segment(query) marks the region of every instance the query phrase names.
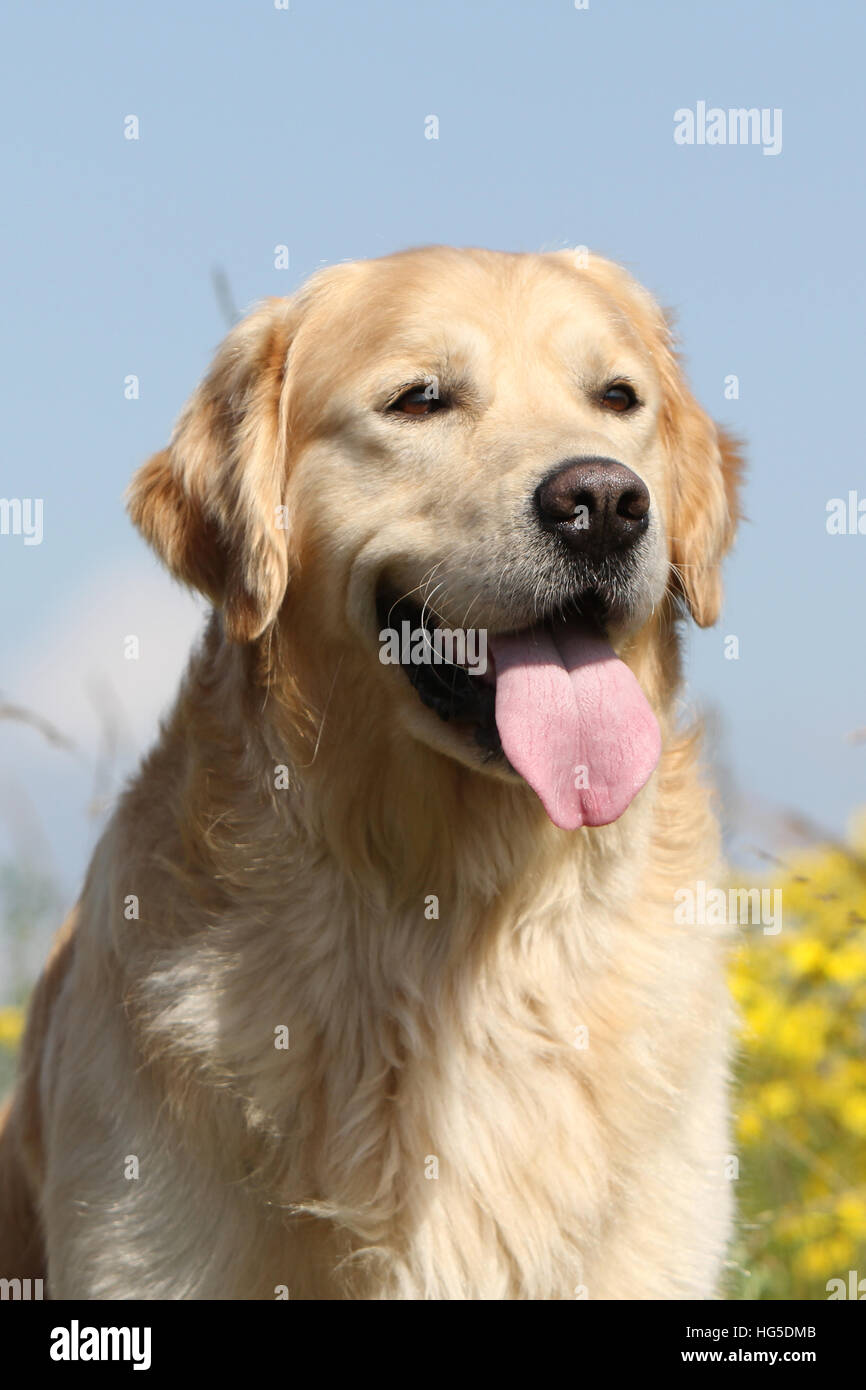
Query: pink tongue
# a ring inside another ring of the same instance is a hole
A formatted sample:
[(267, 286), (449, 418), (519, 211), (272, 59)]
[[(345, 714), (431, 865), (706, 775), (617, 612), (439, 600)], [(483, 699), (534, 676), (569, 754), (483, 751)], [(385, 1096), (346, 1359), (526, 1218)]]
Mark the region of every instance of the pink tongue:
[(649, 778), (660, 756), (661, 738), (658, 724), (633, 673), (614, 653), (608, 641), (584, 626), (570, 625), (552, 634), (536, 629), (491, 640), (496, 667), (495, 717), (505, 756), (539, 796), (552, 822), (564, 829), (603, 825), (617, 820)]

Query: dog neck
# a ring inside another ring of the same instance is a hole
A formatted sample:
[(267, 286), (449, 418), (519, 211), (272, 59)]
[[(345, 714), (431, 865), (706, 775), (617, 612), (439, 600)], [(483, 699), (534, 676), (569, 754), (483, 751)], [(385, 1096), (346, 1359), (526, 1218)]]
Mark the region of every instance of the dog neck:
[[(638, 873), (655, 817), (656, 789), (650, 784), (615, 825), (567, 833), (552, 826), (530, 788), (466, 766), (411, 738), (366, 678), (365, 663), (348, 653), (326, 652), (319, 681), (307, 683), (297, 650), (275, 633), (247, 647), (226, 642), (216, 615), (190, 664), (163, 745), (171, 749), (171, 765), (163, 770), (175, 786), (169, 801), (182, 809), (186, 857), (199, 867), (202, 881), (217, 877), (227, 893), (270, 893), (275, 877), (283, 890), (304, 879), (309, 865), (328, 860), (334, 881), (344, 883), (348, 899), (365, 901), (379, 918), (430, 911), (448, 901), (459, 919), (472, 919), (506, 898), (518, 906), (567, 861), (594, 890), (603, 891), (606, 864), (630, 862)], [(649, 663), (660, 639), (656, 632), (633, 654), (638, 673), (662, 721), (668, 743), (673, 689), (662, 689)], [(206, 825), (196, 825), (188, 810), (206, 804), (212, 809)]]

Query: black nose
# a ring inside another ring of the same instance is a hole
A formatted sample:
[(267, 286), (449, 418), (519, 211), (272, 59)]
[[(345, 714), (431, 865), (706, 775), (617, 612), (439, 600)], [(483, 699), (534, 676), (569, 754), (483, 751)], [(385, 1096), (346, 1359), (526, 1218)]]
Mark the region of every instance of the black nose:
[(631, 469), (614, 460), (596, 457), (569, 459), (559, 465), (538, 487), (535, 498), (538, 514), (545, 529), (553, 531), (574, 551), (595, 558), (629, 547), (645, 532), (649, 524), (650, 497), (646, 485)]

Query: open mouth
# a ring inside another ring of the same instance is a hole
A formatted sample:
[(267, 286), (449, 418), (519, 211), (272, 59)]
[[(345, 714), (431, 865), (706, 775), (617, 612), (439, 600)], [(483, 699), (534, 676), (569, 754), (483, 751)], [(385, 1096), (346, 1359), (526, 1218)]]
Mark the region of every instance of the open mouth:
[(379, 630), (426, 634), (426, 642), (411, 639), (410, 648), (420, 649), (428, 659), (400, 661), (403, 671), (422, 703), (445, 722), (466, 726), (486, 759), (502, 756), (502, 747), (495, 720), (495, 682), (490, 668), (473, 673), (469, 667), (458, 662), (436, 661), (435, 635), (442, 625), (430, 608), (384, 590), (378, 595), (376, 605)]
[(535, 790), (552, 822), (564, 829), (603, 825), (618, 819), (652, 774), (662, 750), (657, 721), (632, 671), (616, 656), (606, 634), (607, 610), (596, 591), (587, 591), (564, 608), (523, 630), (490, 636), (487, 669), (473, 673), (465, 664), (435, 660), (439, 625), (436, 615), (411, 600), (382, 592), (376, 601), (380, 629), (415, 634), (414, 642), (404, 643), (400, 662), (419, 699), (442, 720), (466, 729), (486, 759), (501, 757)]

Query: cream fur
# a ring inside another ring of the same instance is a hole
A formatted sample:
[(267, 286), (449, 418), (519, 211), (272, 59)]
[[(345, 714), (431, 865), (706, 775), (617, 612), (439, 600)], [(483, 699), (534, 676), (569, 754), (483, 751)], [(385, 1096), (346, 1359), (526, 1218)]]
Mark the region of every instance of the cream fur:
[[(729, 1009), (718, 929), (673, 924), (674, 890), (719, 873), (716, 829), (698, 774), (695, 738), (677, 732), (680, 611), (710, 623), (719, 611), (719, 562), (733, 535), (737, 457), (687, 393), (661, 313), (626, 273), (603, 261), (432, 248), (324, 272), (291, 301), (270, 301), (230, 335), (167, 448), (140, 471), (131, 491), (132, 516), (175, 574), (209, 594), (216, 609), (170, 717), (97, 848), (79, 904), (35, 995), (17, 1093), (0, 1144), (0, 1275), (21, 1274), (38, 1233), (53, 1296), (68, 1298), (273, 1298), (284, 1285), (292, 1298), (600, 1299), (703, 1298), (716, 1294), (731, 1220), (727, 1099)], [(372, 587), (383, 571), (405, 588), (442, 581), (433, 601), (448, 620), (502, 628), (516, 623), (532, 559), (521, 503), (556, 459), (591, 450), (615, 453), (647, 480), (658, 522), (646, 576), (646, 607), (615, 638), (661, 720), (665, 748), (659, 770), (617, 824), (569, 833), (554, 828), (527, 786), (479, 764), (467, 742), (420, 705), (402, 673), (377, 662)], [(456, 372), (475, 392), (454, 424), (383, 420), (375, 402), (406, 365)], [(580, 395), (581, 380), (625, 364), (642, 381), (647, 406), (636, 424), (602, 418)], [(281, 1025), (290, 1029), (288, 1051), (274, 1046)], [(439, 919), (424, 915), (429, 894), (438, 897)], [(130, 894), (139, 900), (139, 919), (124, 916)]]

